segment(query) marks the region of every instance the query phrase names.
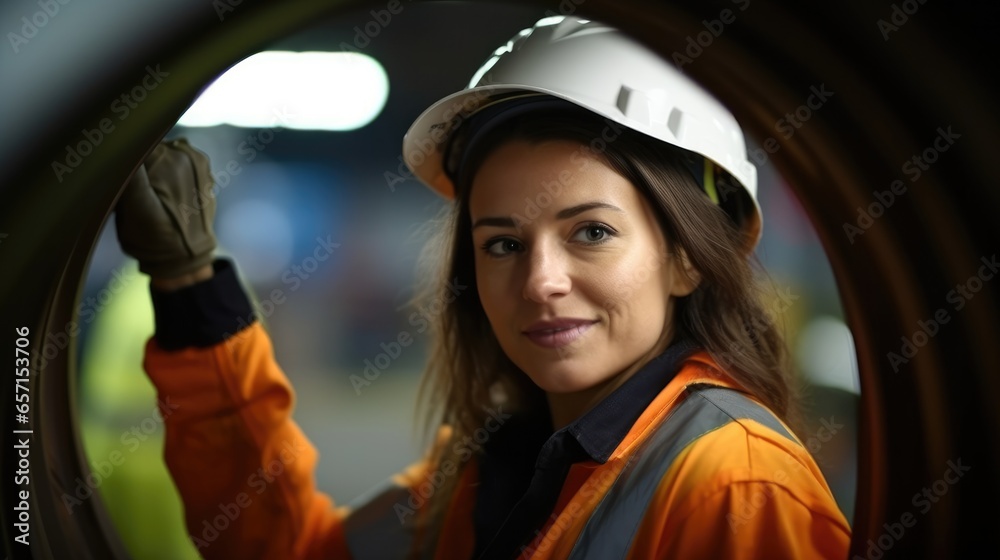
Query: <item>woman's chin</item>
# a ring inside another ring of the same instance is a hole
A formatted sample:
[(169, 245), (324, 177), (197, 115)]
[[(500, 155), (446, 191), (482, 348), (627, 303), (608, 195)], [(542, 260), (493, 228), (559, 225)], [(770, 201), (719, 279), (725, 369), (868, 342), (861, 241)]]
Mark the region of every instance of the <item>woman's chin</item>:
[(541, 389), (547, 393), (556, 394), (566, 394), (580, 392), (591, 388), (603, 381), (592, 368), (574, 367), (563, 364), (558, 366), (542, 368), (533, 368), (530, 372), (526, 372), (529, 378)]

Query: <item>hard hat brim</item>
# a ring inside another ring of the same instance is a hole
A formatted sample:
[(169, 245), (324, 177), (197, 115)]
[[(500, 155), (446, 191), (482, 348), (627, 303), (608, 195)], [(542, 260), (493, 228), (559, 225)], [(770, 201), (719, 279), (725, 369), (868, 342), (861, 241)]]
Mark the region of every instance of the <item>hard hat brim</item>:
[[(403, 157), (406, 164), (418, 179), (441, 196), (449, 200), (455, 198), (455, 185), (445, 169), (445, 151), (456, 129), (471, 116), (491, 105), (508, 101), (518, 94), (543, 94), (564, 100), (620, 124), (621, 115), (609, 115), (599, 103), (590, 104), (578, 98), (571, 98), (556, 91), (536, 86), (516, 84), (480, 85), (446, 96), (426, 109), (414, 121), (404, 136), (403, 145)], [(747, 199), (753, 204), (755, 211), (749, 218), (753, 223), (744, 223), (743, 227), (755, 244), (761, 236), (760, 209), (756, 196), (756, 169), (750, 164), (738, 174), (722, 162), (714, 162), (734, 176), (748, 192)], [(647, 135), (658, 141), (654, 133), (630, 124), (628, 128)]]

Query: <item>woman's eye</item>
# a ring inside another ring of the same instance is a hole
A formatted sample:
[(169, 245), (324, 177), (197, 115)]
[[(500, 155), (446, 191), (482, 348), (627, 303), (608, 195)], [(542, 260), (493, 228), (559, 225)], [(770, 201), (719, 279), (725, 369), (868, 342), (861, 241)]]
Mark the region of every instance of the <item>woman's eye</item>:
[(504, 256), (517, 251), (521, 250), (521, 244), (513, 239), (495, 239), (487, 242), (484, 247), (487, 253), (493, 256)]
[(595, 244), (606, 241), (611, 237), (612, 233), (608, 227), (597, 225), (589, 225), (582, 228), (574, 235), (574, 239), (587, 243)]

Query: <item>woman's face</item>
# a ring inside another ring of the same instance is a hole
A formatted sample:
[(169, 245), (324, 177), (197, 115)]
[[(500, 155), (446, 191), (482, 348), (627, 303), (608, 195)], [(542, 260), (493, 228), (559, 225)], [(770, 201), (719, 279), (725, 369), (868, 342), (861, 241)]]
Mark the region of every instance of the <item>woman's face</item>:
[(550, 393), (574, 393), (620, 383), (651, 358), (664, 350), (672, 337), (673, 297), (690, 294), (695, 283), (682, 274), (683, 258), (672, 254), (653, 211), (637, 189), (587, 149), (570, 141), (523, 142), (513, 140), (500, 146), (488, 156), (474, 177), (470, 201), (477, 285), (484, 311), (503, 350), (540, 388)]

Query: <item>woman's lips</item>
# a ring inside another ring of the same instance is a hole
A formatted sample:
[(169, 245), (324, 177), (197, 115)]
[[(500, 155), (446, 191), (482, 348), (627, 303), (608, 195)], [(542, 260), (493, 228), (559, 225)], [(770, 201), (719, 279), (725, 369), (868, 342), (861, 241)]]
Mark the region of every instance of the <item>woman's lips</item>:
[(570, 344), (581, 338), (586, 331), (597, 322), (593, 320), (571, 319), (560, 319), (556, 320), (536, 322), (522, 332), (530, 340), (543, 348), (559, 348)]

